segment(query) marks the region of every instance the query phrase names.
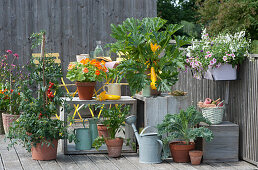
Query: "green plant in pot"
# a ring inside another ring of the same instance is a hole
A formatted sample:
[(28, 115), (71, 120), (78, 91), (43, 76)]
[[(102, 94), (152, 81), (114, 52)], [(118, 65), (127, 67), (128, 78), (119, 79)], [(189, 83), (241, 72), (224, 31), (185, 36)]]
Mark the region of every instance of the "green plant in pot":
[(178, 68), (185, 69), (183, 56), (179, 48), (188, 43), (189, 40), (184, 37), (174, 36), (177, 44), (170, 44), (170, 40), (172, 40), (173, 34), (183, 26), (170, 24), (166, 26), (165, 25), (167, 21), (157, 17), (153, 18), (145, 18), (141, 20), (130, 18), (126, 19), (122, 24), (117, 25), (111, 24), (112, 32), (111, 36), (116, 39), (116, 43), (110, 44), (111, 51), (117, 53), (124, 53), (124, 59), (117, 67), (123, 74), (129, 84), (132, 93), (139, 92), (147, 86), (151, 87), (152, 93), (158, 95), (160, 91), (171, 91), (171, 86), (175, 84), (178, 79)]
[[(49, 160), (56, 159), (57, 153), (57, 145), (59, 139), (66, 139), (68, 138), (70, 142), (75, 139), (74, 133), (68, 133), (68, 126), (65, 125), (63, 121), (53, 118), (59, 111), (59, 106), (65, 106), (69, 111), (68, 105), (66, 105), (62, 98), (64, 96), (63, 91), (58, 84), (61, 77), (62, 77), (62, 73), (60, 65), (56, 63), (54, 63), (54, 59), (50, 58), (41, 57), (39, 60), (39, 64), (37, 65), (31, 60), (27, 65), (27, 72), (29, 78), (23, 82), (22, 89), (21, 98), (21, 102), (19, 109), (23, 111), (23, 114), (14, 122), (12, 127), (10, 127), (9, 133), (7, 137), (10, 141), (9, 148), (17, 144), (22, 144), (27, 150), (32, 152), (32, 159), (39, 160)], [(41, 32), (40, 35), (45, 36), (45, 32)]]
[[(197, 128), (196, 125), (198, 125), (201, 121), (210, 125), (210, 123), (207, 119), (203, 117), (201, 113), (197, 111), (195, 107), (191, 106), (186, 109), (186, 111), (182, 110), (177, 114), (166, 114), (165, 118), (161, 124), (158, 124), (158, 129), (159, 135), (163, 135), (163, 139), (162, 139), (165, 144), (169, 144), (170, 149), (172, 157), (175, 162), (188, 162), (190, 161), (189, 156), (189, 152), (190, 150), (194, 150), (195, 146), (194, 142), (193, 142), (197, 137), (201, 137), (205, 139), (206, 141), (210, 141), (214, 138), (213, 137), (212, 131), (205, 127), (201, 127)], [(176, 139), (181, 141), (175, 142), (171, 142), (171, 141)]]
[(91, 60), (87, 58), (80, 61), (81, 62), (76, 62), (70, 63), (68, 67), (68, 71), (66, 76), (69, 80), (74, 81), (76, 81), (76, 85), (78, 90), (79, 99), (82, 100), (91, 100), (94, 92), (95, 84), (96, 86), (96, 81), (100, 81), (104, 78), (106, 77), (107, 68), (105, 67), (105, 63), (104, 61), (100, 62), (95, 59)]
[(103, 124), (107, 127), (108, 131), (109, 137), (105, 138), (103, 136), (99, 137), (94, 141), (93, 146), (97, 149), (99, 149), (105, 141), (106, 144), (108, 149), (108, 155), (111, 157), (119, 157), (121, 154), (121, 152), (123, 144), (123, 138), (119, 137), (116, 137), (117, 133), (124, 130), (121, 128), (125, 126), (125, 119), (128, 114), (129, 114), (130, 106), (116, 105), (110, 108), (104, 108), (102, 112), (103, 119)]
[[(23, 74), (23, 69), (20, 65), (15, 65), (15, 62), (18, 60), (19, 56), (16, 52), (15, 54), (10, 50), (6, 50), (6, 52), (4, 55), (0, 56), (1, 63), (0, 68), (0, 85), (1, 83), (0, 90), (0, 103), (1, 123), (0, 127), (4, 127), (4, 130), (6, 134), (7, 134), (12, 123), (14, 121), (19, 117), (20, 113), (19, 107), (21, 98), (20, 99), (21, 87), (21, 82), (26, 78)], [(2, 130), (3, 128), (0, 128), (1, 133), (2, 135)]]

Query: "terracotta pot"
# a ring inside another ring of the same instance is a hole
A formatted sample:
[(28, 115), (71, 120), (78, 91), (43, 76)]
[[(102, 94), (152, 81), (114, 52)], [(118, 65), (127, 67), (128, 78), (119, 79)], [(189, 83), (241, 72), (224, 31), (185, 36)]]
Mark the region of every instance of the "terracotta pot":
[(76, 84), (78, 91), (79, 99), (82, 100), (92, 100), (93, 92), (94, 94), (94, 89), (96, 85), (96, 82), (76, 82)]
[(108, 130), (106, 126), (101, 124), (98, 124), (97, 127), (99, 136), (101, 137), (102, 135), (104, 138), (108, 138), (109, 137)]
[(117, 138), (113, 139), (105, 139), (106, 144), (108, 149), (108, 156), (111, 157), (120, 157), (121, 155), (122, 147), (123, 143), (123, 139), (121, 138)]
[(203, 153), (202, 151), (194, 150), (190, 151), (189, 152), (190, 157), (191, 161), (191, 164), (195, 165), (199, 165), (201, 162), (202, 157)]
[(2, 113), (3, 124), (4, 128), (5, 134), (8, 134), (9, 130), (10, 125), (11, 127), (12, 122), (16, 121), (20, 116), (21, 115), (14, 115)]
[(190, 162), (189, 151), (194, 149), (195, 148), (195, 144), (194, 142), (190, 142), (189, 146), (188, 144), (187, 146), (185, 142), (173, 142), (169, 144), (170, 149), (172, 157), (173, 157), (173, 161), (176, 162)]
[(42, 147), (42, 143), (37, 143), (37, 145), (36, 146), (32, 145), (32, 150), (31, 148), (32, 155), (32, 159), (37, 160), (51, 160), (56, 159), (57, 155), (57, 152), (58, 140), (53, 140), (49, 146), (48, 148), (48, 144), (46, 144), (44, 143)]
[(0, 136), (2, 134), (6, 134), (4, 133), (4, 129), (2, 117), (2, 113), (6, 112), (2, 110), (0, 110)]

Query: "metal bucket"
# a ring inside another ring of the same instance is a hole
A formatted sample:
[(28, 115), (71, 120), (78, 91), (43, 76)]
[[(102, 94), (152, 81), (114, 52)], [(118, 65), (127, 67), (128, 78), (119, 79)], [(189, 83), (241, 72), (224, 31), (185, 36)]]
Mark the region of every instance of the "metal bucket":
[(84, 118), (83, 123), (84, 128), (82, 128), (74, 129), (74, 131), (76, 138), (78, 141), (77, 143), (76, 141), (75, 148), (77, 150), (90, 150), (92, 145), (92, 140), (91, 135), (90, 128), (85, 128), (85, 120)]

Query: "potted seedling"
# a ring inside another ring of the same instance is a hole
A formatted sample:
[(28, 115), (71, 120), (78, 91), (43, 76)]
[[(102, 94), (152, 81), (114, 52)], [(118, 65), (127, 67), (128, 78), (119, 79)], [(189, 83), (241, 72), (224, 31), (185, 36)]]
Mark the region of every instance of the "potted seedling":
[(117, 133), (121, 131), (123, 131), (122, 127), (125, 126), (125, 119), (129, 112), (130, 106), (126, 106), (124, 107), (121, 105), (116, 105), (110, 108), (103, 108), (102, 114), (104, 121), (103, 119), (103, 123), (107, 128), (109, 135), (109, 137), (102, 137), (104, 136), (99, 137), (94, 141), (93, 146), (97, 149), (102, 146), (103, 143), (106, 143), (108, 150), (108, 156), (113, 157), (118, 157), (122, 154), (121, 153), (123, 142), (123, 138), (119, 137), (116, 137)]
[[(193, 141), (198, 137), (203, 137), (206, 141), (210, 141), (214, 138), (213, 137), (212, 131), (205, 127), (201, 127), (197, 128), (195, 126), (201, 122), (205, 123), (210, 124), (210, 123), (207, 119), (203, 117), (201, 113), (197, 111), (195, 107), (191, 106), (189, 107), (188, 107), (186, 111), (182, 110), (181, 110), (179, 114), (167, 114), (164, 119), (162, 123), (158, 125), (158, 127), (159, 135), (163, 135), (163, 139), (162, 139), (165, 144), (169, 144), (170, 149), (174, 162), (189, 162), (190, 160), (189, 155), (189, 151), (195, 149), (195, 145)], [(179, 141), (175, 142), (170, 142), (175, 139), (179, 139)], [(164, 137), (165, 134), (168, 134), (167, 137)]]

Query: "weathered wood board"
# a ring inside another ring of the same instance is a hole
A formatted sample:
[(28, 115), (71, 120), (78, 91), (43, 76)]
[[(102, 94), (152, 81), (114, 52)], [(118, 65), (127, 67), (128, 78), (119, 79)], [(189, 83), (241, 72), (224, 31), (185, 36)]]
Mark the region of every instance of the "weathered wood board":
[(239, 159), (239, 126), (230, 122), (226, 121), (225, 121), (220, 124), (216, 125), (212, 125), (208, 127), (213, 133), (214, 137), (213, 141), (207, 142), (203, 141), (203, 162), (227, 162), (238, 161)]

